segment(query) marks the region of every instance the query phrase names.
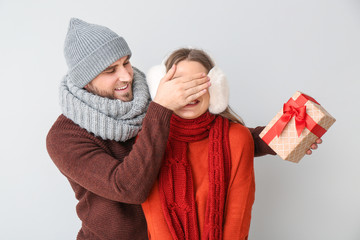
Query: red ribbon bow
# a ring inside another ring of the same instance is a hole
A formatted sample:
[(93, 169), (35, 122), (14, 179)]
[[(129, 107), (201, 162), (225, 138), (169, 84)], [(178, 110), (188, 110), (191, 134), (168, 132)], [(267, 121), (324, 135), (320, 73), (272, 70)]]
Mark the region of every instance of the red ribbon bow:
[(305, 118), (306, 116), (306, 106), (302, 106), (298, 107), (293, 104), (293, 102), (288, 101), (290, 102), (285, 103), (283, 107), (283, 114), (279, 120), (278, 124), (276, 126), (276, 133), (278, 137), (279, 137), (286, 126), (290, 120), (295, 116), (295, 120), (296, 128), (298, 136), (300, 136), (302, 131), (306, 126)]

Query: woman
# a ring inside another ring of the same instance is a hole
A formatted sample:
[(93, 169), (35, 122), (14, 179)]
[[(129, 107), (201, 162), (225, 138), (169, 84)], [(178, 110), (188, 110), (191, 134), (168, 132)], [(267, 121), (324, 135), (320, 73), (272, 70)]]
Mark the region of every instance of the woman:
[[(228, 106), (228, 90), (225, 77), (206, 53), (201, 50), (183, 48), (172, 53), (165, 62), (166, 71), (174, 71), (172, 79), (191, 75), (202, 72), (208, 73), (212, 85), (207, 93), (174, 113), (171, 120), (169, 137), (162, 167), (157, 180), (148, 198), (142, 205), (148, 225), (149, 238), (162, 240), (169, 239), (247, 239), (251, 216), (251, 210), (254, 200), (255, 188), (253, 162), (254, 152), (254, 144), (250, 132), (232, 112)], [(153, 78), (150, 73), (148, 80), (151, 92), (155, 92)]]

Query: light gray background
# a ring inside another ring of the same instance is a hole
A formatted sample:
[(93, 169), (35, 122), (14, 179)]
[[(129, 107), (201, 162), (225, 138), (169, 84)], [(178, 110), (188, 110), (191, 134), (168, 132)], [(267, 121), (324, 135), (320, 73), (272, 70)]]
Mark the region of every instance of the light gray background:
[(60, 113), (58, 101), (58, 84), (67, 69), (63, 55), (63, 44), (70, 17), (78, 17), (90, 22), (107, 26), (126, 38), (133, 52), (132, 64), (145, 71), (158, 62), (170, 51), (182, 46), (200, 47), (208, 51), (227, 74), (231, 88), (230, 104), (244, 119), (248, 126), (266, 125), (293, 93), (297, 90), (303, 91), (317, 100), (338, 120), (323, 138), (324, 142), (312, 156), (307, 156), (298, 164), (283, 161), (279, 157), (269, 156), (255, 159), (256, 180), (257, 188), (249, 239), (262, 240), (295, 240), (299, 239), (354, 240), (360, 239), (360, 185), (359, 132), (360, 22), (360, 2), (353, 0), (298, 0), (168, 1), (84, 1), (66, 0), (50, 1), (0, 0), (0, 63), (1, 145), (0, 190), (1, 194), (0, 215), (0, 239), (75, 239), (80, 223), (75, 212), (76, 200), (69, 184), (54, 165), (46, 152), (45, 141), (47, 132)]

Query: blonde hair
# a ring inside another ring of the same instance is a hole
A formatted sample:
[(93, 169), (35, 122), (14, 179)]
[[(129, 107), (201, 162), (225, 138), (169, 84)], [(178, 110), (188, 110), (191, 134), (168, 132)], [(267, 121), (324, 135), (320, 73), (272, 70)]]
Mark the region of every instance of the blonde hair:
[[(181, 48), (177, 50), (176, 50), (169, 56), (165, 62), (166, 72), (170, 69), (173, 65), (185, 60), (190, 61), (194, 61), (198, 62), (204, 66), (207, 70), (208, 72), (214, 67), (214, 63), (213, 61), (208, 54), (204, 51), (199, 49)], [(242, 125), (245, 125), (243, 121), (240, 116), (237, 115), (230, 107), (231, 106), (227, 106), (227, 108), (221, 113), (217, 115), (219, 115), (230, 120), (232, 122), (238, 123)]]

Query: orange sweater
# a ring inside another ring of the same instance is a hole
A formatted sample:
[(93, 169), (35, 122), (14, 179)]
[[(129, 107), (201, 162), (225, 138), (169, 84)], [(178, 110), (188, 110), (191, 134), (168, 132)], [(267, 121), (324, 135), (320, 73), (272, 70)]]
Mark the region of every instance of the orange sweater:
[[(231, 173), (225, 208), (224, 231), (224, 240), (238, 240), (247, 239), (250, 225), (251, 215), (251, 211), (255, 195), (255, 187), (253, 163), (254, 153), (254, 145), (252, 136), (247, 128), (239, 124), (231, 123), (229, 132), (229, 136), (231, 156)], [(199, 226), (200, 237), (201, 239), (205, 215), (209, 184), (208, 173), (208, 138), (197, 142), (189, 143), (187, 155), (192, 168), (195, 196)], [(148, 226), (149, 239), (154, 240), (171, 240), (172, 237), (162, 212), (158, 185), (157, 181), (153, 187), (149, 196), (142, 206)]]

